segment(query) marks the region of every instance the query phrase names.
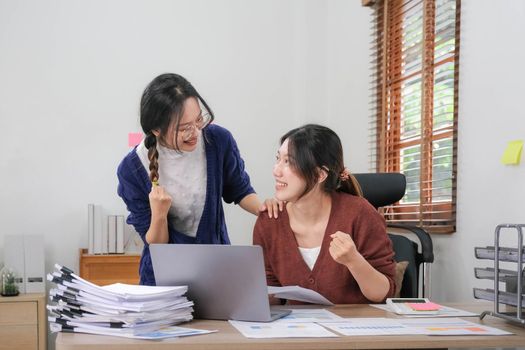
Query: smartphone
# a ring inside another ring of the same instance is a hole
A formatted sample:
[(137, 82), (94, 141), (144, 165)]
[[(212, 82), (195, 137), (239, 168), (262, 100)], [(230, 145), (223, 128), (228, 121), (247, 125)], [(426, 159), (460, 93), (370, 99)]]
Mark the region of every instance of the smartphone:
[(436, 315), (439, 311), (439, 305), (431, 302), (428, 298), (387, 298), (386, 304), (390, 307), (391, 310), (397, 314), (404, 315)]

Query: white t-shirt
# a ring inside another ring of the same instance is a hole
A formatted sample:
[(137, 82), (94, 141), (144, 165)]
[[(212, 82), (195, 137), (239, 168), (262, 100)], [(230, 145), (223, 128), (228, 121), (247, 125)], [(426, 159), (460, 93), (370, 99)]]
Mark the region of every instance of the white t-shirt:
[[(173, 199), (168, 214), (168, 220), (176, 230), (189, 236), (195, 237), (205, 204), (207, 179), (207, 167), (204, 143), (202, 137), (199, 137), (197, 146), (194, 151), (181, 153), (157, 144), (157, 149), (159, 153), (158, 161), (159, 185), (163, 186)], [(149, 175), (149, 162), (147, 149), (142, 141), (137, 147), (137, 154)]]
[(311, 270), (312, 270), (314, 266), (320, 252), (321, 246), (313, 248), (305, 248), (299, 247), (299, 250), (303, 258), (303, 259)]

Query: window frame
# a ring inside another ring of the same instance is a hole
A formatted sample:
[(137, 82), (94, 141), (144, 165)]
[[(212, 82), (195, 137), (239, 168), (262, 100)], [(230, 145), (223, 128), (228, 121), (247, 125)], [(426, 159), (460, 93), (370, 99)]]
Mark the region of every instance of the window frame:
[[(375, 77), (372, 95), (371, 146), (371, 169), (380, 172), (401, 172), (401, 151), (411, 146), (419, 146), (420, 171), (419, 176), (419, 201), (415, 203), (397, 203), (382, 209), (387, 222), (417, 225), (432, 233), (453, 233), (456, 229), (457, 146), (458, 102), (460, 27), (460, 14), (461, 0), (455, 0), (454, 50), (452, 55), (441, 57), (436, 61), (435, 49), (440, 43), (435, 42), (436, 10), (436, 0), (381, 0), (367, 3), (374, 8), (373, 28), (376, 36), (372, 49)], [(403, 75), (403, 35), (403, 14), (419, 5), (422, 2), (422, 22), (419, 28), (422, 32), (421, 59), (420, 69), (407, 75)], [(454, 77), (452, 123), (444, 128), (434, 130), (434, 106), (435, 70), (439, 67), (445, 67), (453, 63)], [(419, 75), (421, 76), (421, 116), (420, 120), (421, 128), (419, 136), (401, 140), (402, 126), (402, 84)], [(434, 156), (433, 147), (437, 141), (451, 139), (451, 152), (450, 177), (444, 180), (450, 181), (450, 201), (437, 200), (433, 194), (434, 164)]]

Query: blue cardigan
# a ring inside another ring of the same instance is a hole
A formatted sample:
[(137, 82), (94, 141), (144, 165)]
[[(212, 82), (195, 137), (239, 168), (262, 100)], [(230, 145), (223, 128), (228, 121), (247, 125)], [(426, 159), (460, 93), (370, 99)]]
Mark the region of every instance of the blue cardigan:
[[(215, 124), (212, 124), (203, 129), (207, 167), (207, 181), (205, 203), (201, 219), (197, 230), (196, 237), (191, 237), (177, 231), (168, 223), (169, 243), (200, 244), (230, 244), (225, 221), (222, 199), (228, 203), (239, 203), (244, 197), (255, 192), (250, 183), (250, 179), (244, 168), (244, 162), (241, 157), (235, 140), (229, 131)], [(118, 181), (118, 194), (124, 201), (130, 214), (127, 219), (127, 223), (134, 226), (144, 242), (144, 247), (141, 258), (139, 271), (141, 284), (155, 285), (155, 279), (153, 271), (148, 243), (146, 242), (145, 235), (150, 226), (151, 218), (151, 212), (148, 195), (151, 190), (151, 182), (148, 174), (134, 148), (121, 162), (117, 171)]]

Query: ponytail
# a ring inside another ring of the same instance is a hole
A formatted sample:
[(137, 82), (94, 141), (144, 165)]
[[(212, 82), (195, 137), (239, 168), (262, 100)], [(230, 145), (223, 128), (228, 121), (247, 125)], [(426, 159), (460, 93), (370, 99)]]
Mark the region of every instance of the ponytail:
[(158, 182), (159, 177), (158, 170), (158, 158), (159, 154), (157, 148), (157, 139), (153, 133), (148, 133), (145, 138), (144, 144), (148, 150), (149, 168), (150, 172), (149, 177), (152, 183)]
[(339, 175), (339, 181), (340, 183), (337, 190), (339, 192), (343, 192), (357, 196), (363, 197), (362, 189), (356, 178), (350, 173), (345, 166)]

